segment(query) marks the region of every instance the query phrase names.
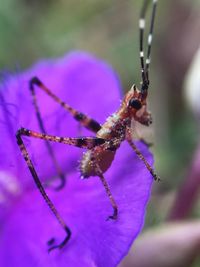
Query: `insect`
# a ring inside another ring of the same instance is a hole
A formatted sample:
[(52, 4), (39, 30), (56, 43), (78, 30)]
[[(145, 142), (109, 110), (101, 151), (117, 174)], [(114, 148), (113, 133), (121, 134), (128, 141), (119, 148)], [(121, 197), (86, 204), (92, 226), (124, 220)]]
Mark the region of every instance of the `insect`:
[[(157, 0), (152, 0), (152, 9), (147, 49), (146, 61), (144, 61), (144, 51), (143, 47), (145, 23), (145, 18), (149, 1), (144, 0), (139, 21), (140, 49), (141, 79), (141, 87), (139, 90), (135, 85), (126, 93), (118, 110), (109, 117), (102, 126), (95, 120), (76, 110), (63, 101), (58, 97), (37, 77), (33, 77), (28, 84), (32, 95), (37, 117), (41, 132), (36, 132), (32, 130), (24, 128), (20, 128), (16, 133), (17, 143), (35, 182), (44, 199), (66, 234), (64, 239), (60, 244), (56, 244), (52, 238), (49, 243), (49, 251), (58, 248), (63, 248), (71, 236), (71, 231), (46, 193), (45, 189), (40, 180), (23, 141), (23, 136), (41, 139), (45, 141), (50, 155), (56, 168), (58, 175), (62, 181), (60, 188), (64, 187), (64, 176), (55, 157), (49, 142), (57, 142), (87, 149), (81, 160), (80, 166), (80, 170), (82, 178), (88, 178), (92, 176), (98, 176), (104, 187), (113, 209), (113, 214), (108, 217), (109, 219), (116, 220), (118, 216), (118, 208), (104, 175), (113, 162), (115, 154), (121, 143), (126, 140), (138, 156), (143, 162), (155, 180), (160, 179), (138, 149), (132, 140), (131, 131), (131, 122), (134, 120), (144, 125), (149, 126), (152, 122), (151, 114), (147, 109), (147, 100), (149, 84), (149, 69), (153, 31), (157, 4)], [(86, 137), (74, 138), (55, 136), (47, 134), (43, 123), (37, 101), (35, 90), (37, 88), (42, 90), (68, 112), (83, 126), (97, 135), (94, 137)]]

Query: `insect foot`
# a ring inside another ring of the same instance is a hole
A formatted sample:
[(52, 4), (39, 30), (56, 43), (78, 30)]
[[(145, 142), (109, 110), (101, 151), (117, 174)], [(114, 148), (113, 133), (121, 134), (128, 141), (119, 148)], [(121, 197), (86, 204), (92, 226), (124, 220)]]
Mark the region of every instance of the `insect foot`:
[(117, 220), (118, 216), (118, 209), (116, 206), (114, 209), (113, 215), (108, 216), (107, 221), (110, 220)]
[(68, 228), (66, 225), (65, 230), (67, 234), (67, 235), (63, 241), (58, 245), (53, 245), (55, 241), (55, 238), (51, 238), (47, 243), (48, 246), (52, 246), (48, 248), (48, 252), (50, 252), (55, 249), (62, 249), (66, 244), (69, 240), (71, 236), (71, 232), (69, 228)]
[(151, 169), (150, 172), (154, 179), (156, 181), (160, 182), (161, 180), (160, 176), (159, 176), (155, 173), (153, 169)]

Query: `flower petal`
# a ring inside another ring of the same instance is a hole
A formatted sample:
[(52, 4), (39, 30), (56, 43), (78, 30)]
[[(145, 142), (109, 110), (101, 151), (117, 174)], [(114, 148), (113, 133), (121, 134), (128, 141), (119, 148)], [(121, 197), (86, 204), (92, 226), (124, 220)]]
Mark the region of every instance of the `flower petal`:
[[(112, 208), (101, 183), (97, 177), (93, 177), (89, 179), (79, 180), (76, 172), (69, 177), (68, 183), (64, 190), (58, 193), (50, 191), (48, 192), (53, 201), (69, 227), (72, 229), (72, 237), (62, 250), (56, 250), (48, 254), (46, 242), (54, 236), (57, 243), (62, 241), (64, 237), (64, 233), (53, 216), (37, 191), (30, 191), (22, 198), (16, 204), (6, 223), (2, 232), (0, 256), (0, 265), (9, 267), (13, 266), (20, 267), (27, 266), (42, 267), (57, 266), (62, 267), (66, 266), (70, 267), (79, 266), (89, 267), (93, 266), (102, 267), (111, 267), (116, 266), (119, 262), (127, 253), (132, 243), (142, 228), (144, 219), (146, 205), (150, 195), (150, 191), (152, 183), (152, 178), (150, 174), (144, 166), (143, 162), (139, 160), (127, 143), (123, 143), (117, 152), (116, 157), (111, 167), (107, 172), (105, 176), (110, 185), (112, 193), (118, 205), (119, 211), (119, 215), (117, 221), (106, 221), (107, 217), (112, 214)], [(151, 165), (153, 160), (145, 145), (141, 143), (137, 143), (138, 147)]]

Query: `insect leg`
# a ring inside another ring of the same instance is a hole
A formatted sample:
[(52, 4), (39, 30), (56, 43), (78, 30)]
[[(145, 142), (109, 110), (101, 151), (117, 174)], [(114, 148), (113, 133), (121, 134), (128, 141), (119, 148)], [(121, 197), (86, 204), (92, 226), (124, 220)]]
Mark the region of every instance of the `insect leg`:
[(24, 143), (23, 142), (20, 131), (18, 131), (16, 135), (17, 140), (17, 144), (18, 144), (22, 154), (24, 158), (34, 180), (36, 184), (36, 185), (40, 192), (50, 209), (53, 213), (59, 223), (65, 232), (66, 233), (66, 237), (64, 239), (60, 244), (51, 246), (48, 250), (49, 252), (55, 249), (59, 248), (59, 249), (63, 248), (70, 238), (71, 236), (71, 232), (68, 226), (67, 226), (57, 210), (52, 202), (46, 193), (39, 178), (31, 160), (27, 150)]
[[(37, 101), (35, 90), (35, 85), (36, 85), (54, 100), (59, 104), (73, 116), (76, 120), (80, 122), (80, 124), (84, 126), (90, 130), (96, 133), (101, 127), (99, 123), (80, 112), (79, 112), (71, 107), (67, 104), (65, 103), (49, 90), (37, 77), (34, 77), (30, 80), (29, 84), (29, 88), (31, 92), (33, 98), (33, 102), (36, 112), (36, 114), (41, 132), (46, 133), (46, 131), (42, 120), (40, 111), (38, 106)], [(51, 146), (48, 141), (46, 141), (46, 145), (49, 153), (56, 168), (59, 178), (60, 176), (61, 184), (55, 189), (57, 190), (61, 189), (64, 187), (65, 183), (65, 177), (56, 159), (55, 155)]]
[[(55, 142), (71, 145), (82, 148), (91, 149), (97, 146), (98, 146), (106, 144), (107, 140), (106, 140), (102, 138), (93, 137), (73, 138), (62, 137), (45, 134), (36, 132), (23, 128), (21, 128), (20, 130), (19, 128), (17, 135), (21, 136), (22, 135), (36, 138)], [(106, 190), (106, 192), (111, 202), (114, 211), (113, 215), (108, 218), (112, 219), (116, 219), (117, 217), (118, 211), (116, 203), (112, 195), (107, 182), (106, 181), (100, 168), (97, 162), (94, 153), (92, 159), (94, 162), (94, 164), (96, 168), (96, 172), (97, 172)]]
[(156, 180), (160, 181), (160, 177), (156, 174), (154, 170), (150, 165), (142, 154), (138, 149), (134, 143), (133, 144), (131, 130), (129, 127), (126, 130), (126, 139), (129, 144), (133, 149), (140, 160), (141, 159), (143, 161), (146, 167), (149, 171), (155, 180)]
[[(55, 245), (51, 246), (48, 250), (49, 252), (54, 249), (58, 248), (61, 249), (67, 242), (70, 238), (71, 236), (71, 232), (68, 226), (67, 226), (57, 210), (52, 202), (49, 198), (44, 189), (31, 160), (25, 145), (22, 139), (22, 136), (25, 136), (37, 138), (50, 141), (62, 143), (76, 146), (78, 147), (90, 149), (94, 147), (105, 143), (107, 141), (103, 139), (95, 137), (75, 138), (71, 138), (61, 137), (38, 133), (24, 128), (20, 128), (16, 133), (17, 143), (26, 162), (37, 187), (42, 195), (47, 204), (55, 216), (57, 220), (66, 233), (67, 234), (65, 238), (59, 245)], [(49, 245), (53, 245), (51, 244), (54, 243), (54, 238), (52, 238), (49, 243)]]
[(106, 191), (106, 193), (110, 200), (111, 204), (113, 208), (113, 213), (112, 215), (108, 217), (108, 221), (109, 219), (116, 220), (118, 216), (118, 208), (116, 203), (114, 197), (113, 197), (108, 184), (99, 165), (95, 157), (94, 152), (91, 160), (94, 162), (95, 169), (96, 167), (96, 172), (97, 172), (100, 179)]
[(37, 77), (33, 77), (29, 83), (31, 92), (32, 91), (34, 91), (34, 86), (36, 85), (42, 90), (59, 104), (72, 115), (74, 119), (78, 121), (81, 125), (95, 133), (99, 131), (101, 129), (101, 125), (95, 120), (76, 110), (63, 101), (45, 86)]
[[(59, 178), (60, 178), (60, 185), (56, 187), (55, 186), (55, 190), (59, 190), (63, 188), (65, 185), (65, 176), (60, 167), (57, 160), (51, 145), (50, 145), (48, 141), (45, 141), (46, 146), (50, 156), (54, 165)], [(36, 116), (38, 121), (41, 132), (46, 133), (46, 129), (45, 129), (44, 125), (39, 108), (35, 92), (34, 87), (30, 87), (33, 100), (33, 104), (36, 112)]]
[(82, 148), (91, 149), (97, 146), (104, 144), (107, 140), (103, 139), (104, 138), (92, 137), (77, 137), (79, 138), (64, 137), (56, 136), (43, 133), (36, 132), (25, 128), (21, 128), (17, 131), (17, 135), (24, 136), (32, 137), (49, 141), (54, 142), (71, 145), (74, 146)]
[(133, 140), (127, 139), (128, 142), (131, 147), (132, 147), (139, 159), (143, 161), (146, 167), (153, 177), (154, 179), (160, 181), (160, 177), (156, 174), (154, 170), (147, 161), (143, 155), (138, 149), (134, 143), (131, 141)]

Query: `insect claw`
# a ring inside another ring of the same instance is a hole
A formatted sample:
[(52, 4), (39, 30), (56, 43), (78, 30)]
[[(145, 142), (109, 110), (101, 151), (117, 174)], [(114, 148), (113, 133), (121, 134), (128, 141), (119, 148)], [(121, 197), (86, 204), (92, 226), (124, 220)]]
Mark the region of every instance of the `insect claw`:
[(54, 244), (55, 242), (55, 238), (51, 238), (48, 242), (47, 240), (47, 245), (50, 246)]
[(158, 182), (162, 181), (161, 180), (160, 176), (159, 176), (154, 173), (153, 176), (154, 180)]
[(160, 182), (162, 181), (160, 177), (158, 175), (157, 177), (157, 181)]
[(60, 184), (54, 188), (56, 190), (54, 191), (59, 191), (65, 187), (66, 181), (65, 176), (62, 174), (61, 173), (59, 177), (60, 179)]
[(55, 186), (54, 186), (52, 182), (54, 182), (55, 179), (53, 179), (49, 181), (44, 183), (45, 188), (47, 188), (51, 189), (55, 191), (59, 191), (65, 187), (66, 181), (65, 176), (62, 174), (61, 173), (59, 177), (60, 181), (60, 184)]
[(118, 216), (118, 209), (116, 208), (114, 208), (114, 212), (113, 215), (108, 216), (108, 219), (107, 217), (106, 221), (111, 220), (117, 220)]
[(113, 220), (117, 220), (117, 216), (113, 215), (109, 216), (108, 217), (106, 220), (106, 221)]
[(48, 253), (49, 253), (53, 250), (56, 249), (60, 249), (61, 248), (60, 245), (57, 245), (53, 246), (48, 249)]
[(64, 246), (61, 244), (60, 245), (56, 245), (51, 247), (48, 249), (48, 253), (49, 253), (53, 250), (56, 249), (60, 249)]
[(150, 172), (155, 181), (156, 181), (160, 182), (161, 180), (160, 176), (159, 176), (155, 173), (153, 169), (151, 169)]
[(52, 246), (49, 248), (48, 247), (48, 252), (49, 254), (52, 250), (57, 249), (62, 249), (66, 244), (69, 240), (71, 236), (71, 232), (69, 228), (68, 228), (66, 225), (65, 230), (67, 234), (67, 235), (63, 241), (58, 245), (53, 245), (53, 246), (51, 245), (55, 242), (55, 238), (51, 238), (47, 243), (48, 246)]

